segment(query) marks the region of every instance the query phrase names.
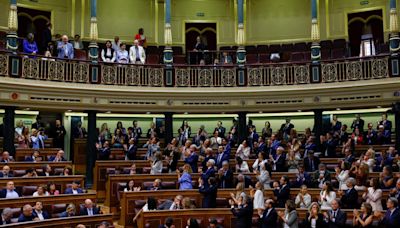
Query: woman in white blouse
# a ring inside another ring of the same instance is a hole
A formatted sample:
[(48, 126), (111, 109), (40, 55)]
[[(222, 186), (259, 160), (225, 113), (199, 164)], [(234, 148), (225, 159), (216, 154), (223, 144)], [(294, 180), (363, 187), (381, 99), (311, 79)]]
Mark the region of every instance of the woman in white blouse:
[(162, 160), (162, 156), (161, 152), (156, 152), (154, 161), (150, 161), (151, 169), (150, 174), (154, 175), (157, 174), (161, 174), (162, 172), (163, 164)]
[(341, 167), (336, 167), (335, 170), (336, 174), (336, 178), (339, 182), (339, 190), (343, 190), (344, 191), (348, 189), (346, 183), (349, 177), (349, 174), (350, 164), (346, 162), (342, 162), (341, 165)]
[(324, 210), (330, 210), (331, 208), (331, 203), (335, 198), (336, 200), (336, 194), (330, 182), (328, 181), (323, 184), (323, 188), (321, 192), (320, 193), (320, 200), (321, 209)]
[(257, 182), (254, 189), (251, 188), (250, 193), (253, 198), (253, 207), (255, 210), (260, 209), (264, 209), (264, 202), (263, 185), (259, 182)]
[(370, 179), (370, 186), (367, 190), (362, 196), (365, 201), (366, 199), (366, 203), (367, 203), (371, 204), (373, 212), (374, 211), (382, 211), (383, 209), (381, 201), (382, 197), (382, 191), (379, 187), (379, 181), (377, 178), (374, 178)]
[(116, 57), (115, 56), (115, 52), (113, 48), (112, 49), (112, 44), (110, 40), (107, 40), (106, 42), (106, 46), (101, 52), (101, 57), (103, 62), (115, 62)]
[(268, 189), (272, 187), (270, 186), (271, 180), (270, 173), (267, 169), (267, 163), (262, 163), (260, 171), (256, 170), (254, 170), (257, 179), (263, 187), (264, 189)]
[(247, 140), (245, 140), (241, 143), (236, 152), (236, 156), (242, 158), (242, 160), (248, 160), (250, 155), (251, 149), (250, 151), (250, 146), (248, 145)]

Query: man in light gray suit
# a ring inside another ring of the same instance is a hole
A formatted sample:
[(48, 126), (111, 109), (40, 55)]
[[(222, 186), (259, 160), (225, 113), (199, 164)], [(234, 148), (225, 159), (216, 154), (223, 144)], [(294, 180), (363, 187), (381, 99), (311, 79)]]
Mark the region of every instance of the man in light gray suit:
[(74, 57), (74, 49), (71, 43), (68, 42), (68, 37), (67, 35), (63, 35), (62, 37), (62, 41), (58, 43), (57, 50), (58, 54), (57, 56), (58, 58), (73, 59)]

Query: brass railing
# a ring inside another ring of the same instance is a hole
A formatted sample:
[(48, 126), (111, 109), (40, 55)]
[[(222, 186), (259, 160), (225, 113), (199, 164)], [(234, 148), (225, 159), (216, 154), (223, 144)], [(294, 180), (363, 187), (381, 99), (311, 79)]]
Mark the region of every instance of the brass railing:
[(383, 55), (366, 58), (353, 58), (323, 61), (318, 64), (313, 64), (309, 62), (292, 62), (238, 66), (234, 65), (226, 66), (200, 65), (175, 65), (171, 66), (157, 65), (143, 65), (99, 63), (93, 63), (89, 61), (55, 59), (44, 59), (36, 56), (15, 55), (5, 52), (0, 52), (0, 76), (39, 80), (55, 81), (62, 82), (133, 86), (168, 87), (225, 87), (248, 86), (274, 86), (354, 81), (386, 78), (398, 75), (399, 68), (393, 67), (393, 62), (391, 57)]

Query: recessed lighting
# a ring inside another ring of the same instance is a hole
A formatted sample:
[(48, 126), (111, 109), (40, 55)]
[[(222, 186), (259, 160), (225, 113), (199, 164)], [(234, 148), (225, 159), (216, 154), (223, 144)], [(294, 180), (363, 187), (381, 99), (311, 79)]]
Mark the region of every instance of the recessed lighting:
[(342, 110), (340, 108), (336, 108), (337, 112), (338, 111)]

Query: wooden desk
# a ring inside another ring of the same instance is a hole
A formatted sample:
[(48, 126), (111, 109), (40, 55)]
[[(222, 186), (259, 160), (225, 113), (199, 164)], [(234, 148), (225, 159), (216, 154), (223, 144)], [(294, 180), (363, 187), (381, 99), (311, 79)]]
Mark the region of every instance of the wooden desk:
[(34, 228), (43, 227), (74, 227), (79, 224), (83, 224), (87, 227), (92, 227), (94, 228), (98, 226), (101, 222), (105, 221), (111, 224), (112, 225), (113, 223), (112, 218), (112, 214), (101, 214), (103, 215), (83, 216), (79, 216), (64, 218), (56, 218), (39, 221), (27, 222), (4, 225), (1, 227), (8, 227), (29, 228), (36, 227)]

